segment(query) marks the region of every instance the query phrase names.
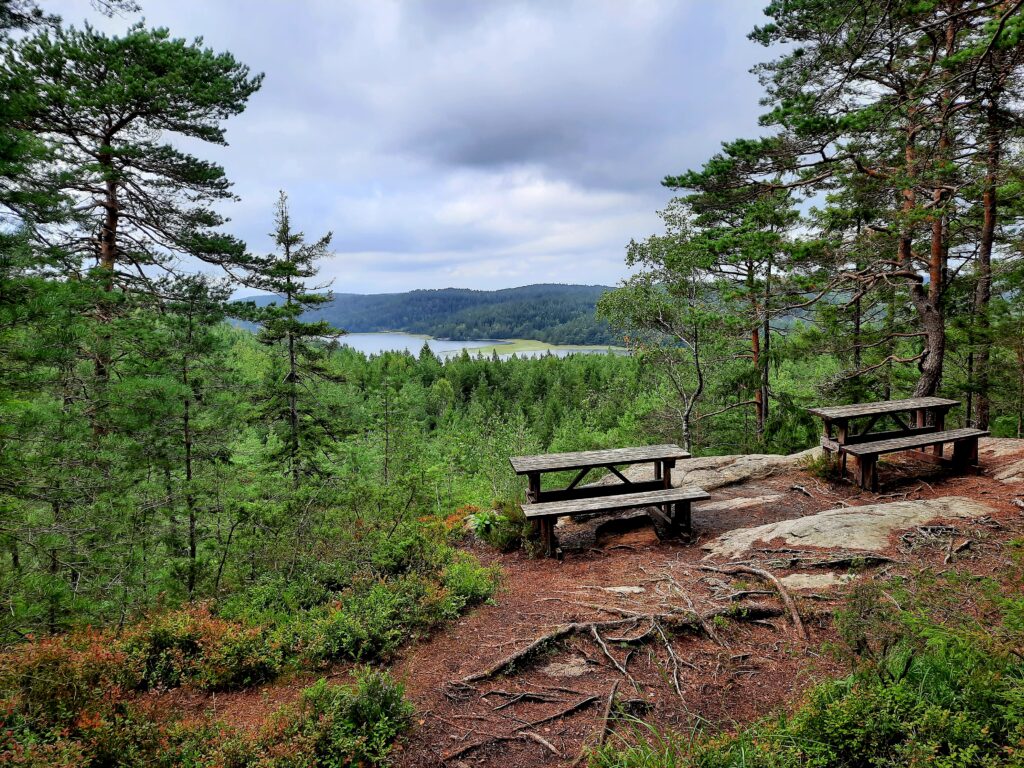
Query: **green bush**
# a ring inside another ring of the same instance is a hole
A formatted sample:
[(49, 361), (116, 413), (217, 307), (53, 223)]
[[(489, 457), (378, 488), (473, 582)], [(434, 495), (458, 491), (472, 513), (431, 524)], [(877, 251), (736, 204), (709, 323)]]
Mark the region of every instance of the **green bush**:
[(283, 663), (283, 652), (267, 631), (212, 616), (205, 607), (193, 607), (156, 616), (131, 632), (125, 643), (125, 650), (139, 671), (142, 688), (164, 687), (169, 688), (189, 682), (207, 691), (235, 689), (271, 680), (279, 673)]
[(471, 556), (459, 554), (449, 564), (443, 574), (443, 585), (448, 592), (442, 618), (454, 618), (466, 607), (480, 603), (491, 597), (497, 586), (500, 572), (495, 568), (483, 567)]
[(524, 514), (518, 505), (509, 503), (500, 505), (495, 509), (479, 511), (470, 516), (470, 525), (475, 535), (488, 544), (503, 552), (508, 552), (518, 548), (528, 534), (529, 527)]
[(388, 658), (409, 638), (410, 631), (422, 623), (422, 602), (428, 589), (421, 579), (413, 576), (390, 582), (379, 581), (358, 586), (342, 601), (328, 606), (310, 619), (307, 637), (307, 656), (316, 661), (344, 659), (366, 661)]
[(367, 670), (359, 673), (353, 686), (330, 685), (323, 679), (305, 690), (298, 706), (284, 711), (279, 716), (273, 739), (278, 745), (287, 745), (284, 753), (272, 748), (268, 751), (276, 757), (271, 764), (277, 768), (296, 768), (315, 765), (325, 768), (346, 768), (350, 766), (379, 766), (385, 764), (395, 739), (408, 727), (413, 709), (405, 700), (402, 686), (395, 682), (386, 673)]

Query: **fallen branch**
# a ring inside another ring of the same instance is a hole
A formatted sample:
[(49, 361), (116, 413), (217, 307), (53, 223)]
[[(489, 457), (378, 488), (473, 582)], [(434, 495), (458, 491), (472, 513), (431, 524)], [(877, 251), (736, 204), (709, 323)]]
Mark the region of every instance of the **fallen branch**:
[(945, 557), (943, 563), (945, 565), (950, 563), (955, 555), (956, 555), (970, 547), (972, 543), (970, 539), (966, 539), (958, 545), (954, 547), (953, 544), (953, 538), (951, 538), (949, 542), (949, 546)]
[(792, 621), (797, 632), (805, 642), (809, 641), (809, 635), (802, 621), (795, 602), (778, 577), (766, 570), (746, 565), (737, 565), (724, 568), (719, 568), (708, 566), (702, 566), (702, 570), (708, 570), (729, 575), (734, 575), (738, 573), (745, 573), (757, 576), (772, 583), (789, 612)]
[(679, 660), (667, 637), (659, 624), (655, 624), (668, 653), (673, 665), (673, 673), (672, 675), (673, 685), (680, 699), (685, 702), (682, 692), (679, 676)]
[(604, 743), (610, 728), (610, 720), (619, 683), (617, 679), (613, 684), (607, 700), (603, 715), (601, 728), (597, 746), (600, 748)]
[(528, 692), (525, 692), (514, 695), (505, 702), (493, 708), (493, 711), (499, 711), (522, 701), (529, 701), (541, 703), (560, 702), (565, 700), (543, 694), (540, 694)]

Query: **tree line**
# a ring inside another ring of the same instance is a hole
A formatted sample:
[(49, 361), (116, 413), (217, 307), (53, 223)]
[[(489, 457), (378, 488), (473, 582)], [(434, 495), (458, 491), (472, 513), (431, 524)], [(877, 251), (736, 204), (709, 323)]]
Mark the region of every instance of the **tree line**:
[(763, 137), (730, 140), (701, 167), (666, 177), (663, 185), (680, 193), (662, 213), (666, 233), (630, 244), (627, 260), (639, 273), (601, 303), (602, 314), (630, 334), (634, 347), (663, 369), (676, 394), (676, 416), (684, 432), (691, 433), (706, 419), (732, 409), (750, 410), (758, 436), (771, 439), (773, 408), (787, 408), (785, 392), (775, 382), (780, 353), (823, 356), (817, 395), (828, 402), (946, 394), (966, 399), (964, 422), (1002, 434), (1024, 435), (1024, 357), (1022, 353), (1021, 168), (1022, 3), (957, 0), (863, 2), (811, 0), (779, 0), (764, 9), (769, 22), (751, 32), (750, 38), (781, 53), (755, 68), (764, 90)]

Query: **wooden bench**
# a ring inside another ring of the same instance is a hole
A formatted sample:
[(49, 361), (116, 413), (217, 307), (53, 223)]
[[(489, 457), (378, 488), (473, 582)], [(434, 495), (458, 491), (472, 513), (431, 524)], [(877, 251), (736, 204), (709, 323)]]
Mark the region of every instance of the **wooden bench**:
[(953, 455), (949, 462), (954, 468), (961, 469), (978, 465), (978, 438), (991, 434), (987, 431), (971, 428), (963, 428), (943, 431), (933, 431), (887, 439), (843, 445), (841, 450), (845, 454), (856, 456), (858, 465), (855, 479), (864, 490), (878, 491), (877, 457), (882, 454), (911, 450), (934, 446), (939, 447), (938, 456), (932, 457), (941, 460), (941, 446), (946, 443), (953, 443)]
[(608, 496), (522, 504), (522, 508), (526, 517), (539, 523), (543, 552), (547, 555), (553, 554), (556, 547), (554, 528), (557, 517), (568, 515), (577, 516), (587, 516), (643, 507), (652, 507), (651, 514), (663, 524), (671, 534), (685, 533), (689, 535), (691, 531), (691, 501), (710, 499), (708, 492), (696, 487), (686, 487), (655, 490), (636, 493), (624, 493)]

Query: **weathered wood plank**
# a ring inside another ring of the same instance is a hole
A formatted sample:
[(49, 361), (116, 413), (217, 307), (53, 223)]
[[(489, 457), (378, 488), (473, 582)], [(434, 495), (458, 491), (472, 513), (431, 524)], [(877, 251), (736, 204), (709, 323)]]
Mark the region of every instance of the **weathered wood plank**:
[(982, 437), (989, 435), (989, 431), (971, 428), (962, 428), (939, 432), (935, 432), (864, 443), (843, 446), (842, 450), (846, 453), (857, 456), (872, 456), (892, 452), (914, 449), (943, 443)]
[(614, 449), (511, 457), (510, 462), (516, 474), (526, 474), (530, 472), (540, 472), (583, 469), (589, 467), (602, 467), (610, 465), (632, 464), (660, 460), (689, 458), (690, 454), (674, 444), (659, 445)]
[(521, 505), (527, 518), (584, 514), (611, 511), (666, 504), (683, 501), (703, 500), (710, 498), (710, 494), (699, 487), (685, 487), (650, 491), (642, 493), (619, 494), (611, 496), (583, 499), (529, 503)]
[(870, 416), (911, 411), (920, 409), (949, 408), (959, 405), (960, 401), (934, 397), (924, 397), (885, 401), (818, 408), (807, 408), (808, 412), (827, 420), (845, 419), (863, 416)]
[(569, 489), (557, 489), (540, 491), (536, 498), (530, 500), (534, 502), (548, 502), (592, 498), (619, 495), (664, 489), (664, 483), (660, 480), (634, 482), (628, 485), (617, 482), (601, 485), (591, 485)]

